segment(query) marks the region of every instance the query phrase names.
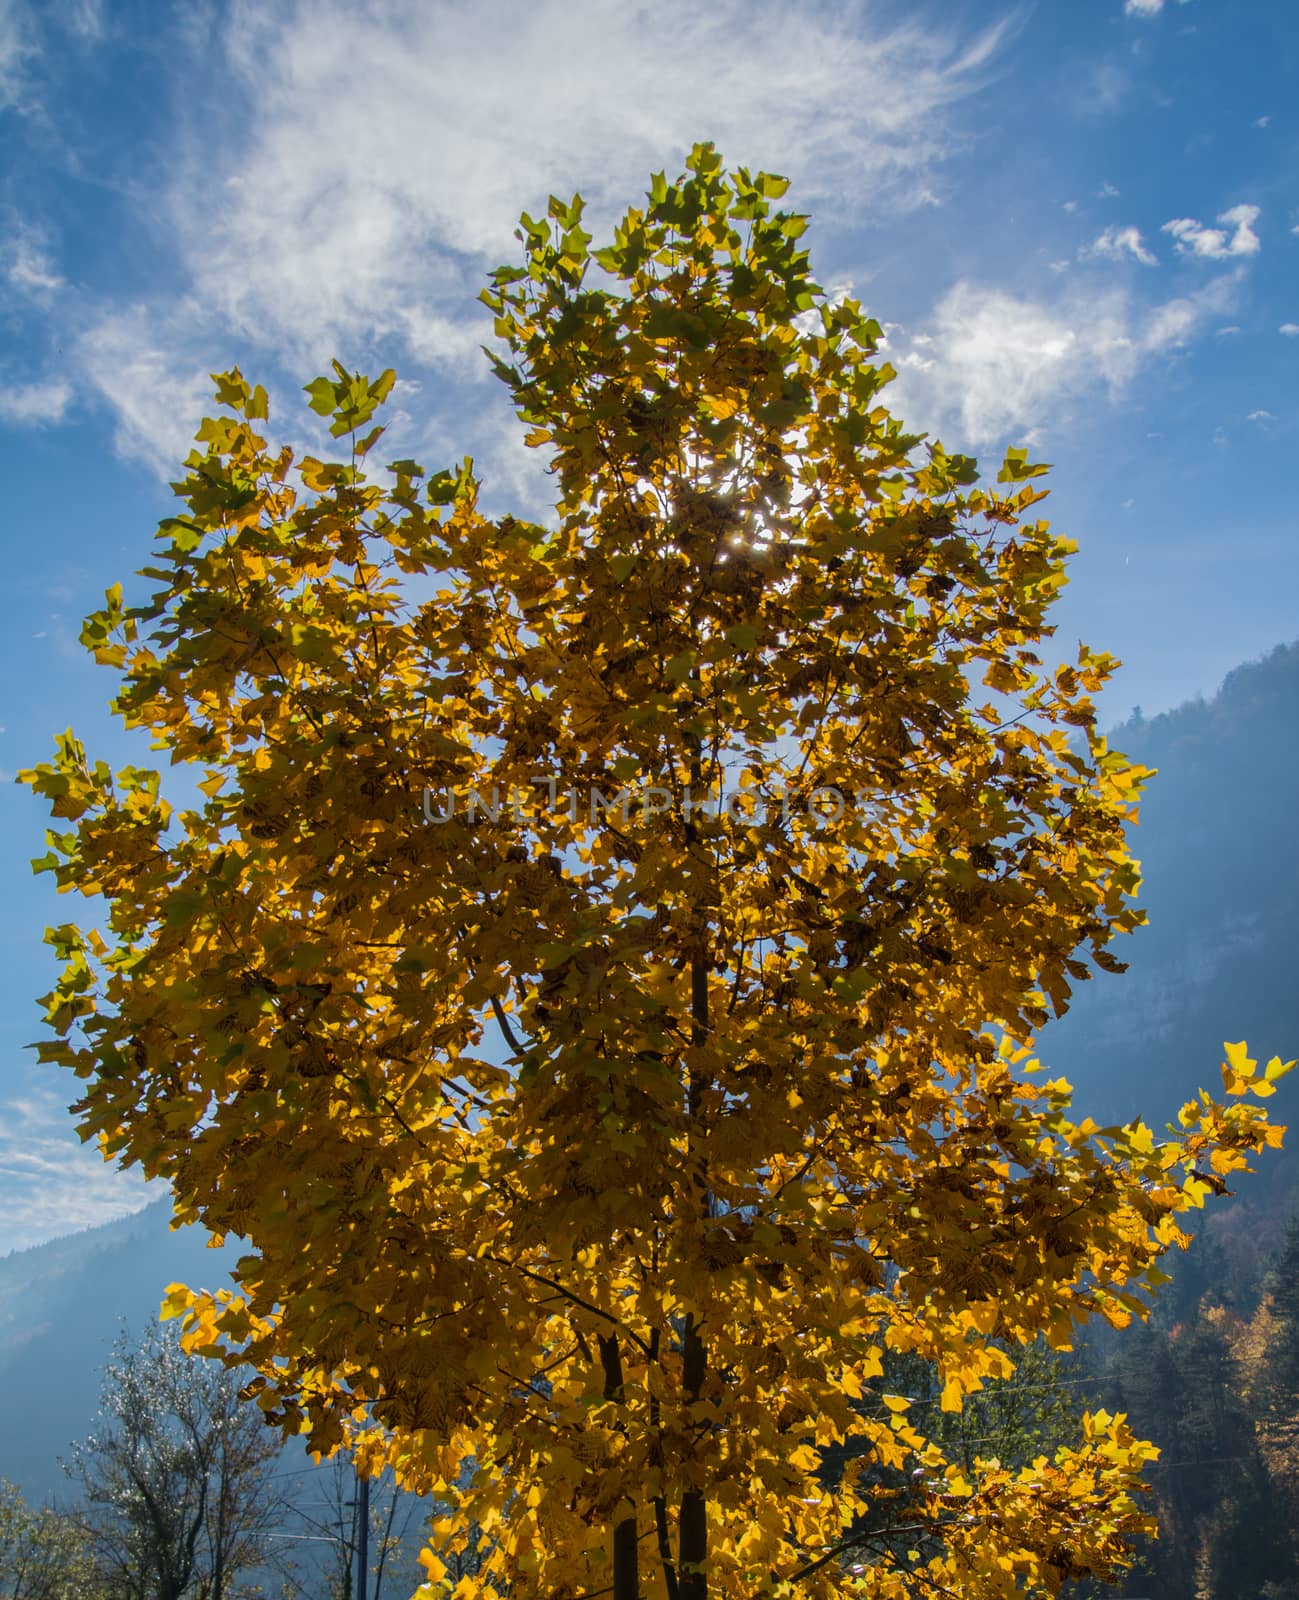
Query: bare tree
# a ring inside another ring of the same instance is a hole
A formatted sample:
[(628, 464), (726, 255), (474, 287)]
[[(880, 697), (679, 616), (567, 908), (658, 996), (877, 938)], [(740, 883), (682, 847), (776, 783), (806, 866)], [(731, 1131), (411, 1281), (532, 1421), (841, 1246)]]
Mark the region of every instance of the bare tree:
[[(316, 1581), (322, 1583), (329, 1600), (350, 1600), (356, 1595), (360, 1549), (366, 1548), (365, 1600), (381, 1600), (384, 1582), (394, 1565), (409, 1561), (411, 1534), (420, 1529), (427, 1514), (427, 1504), (422, 1498), (402, 1491), (389, 1470), (365, 1486), (357, 1477), (347, 1456), (340, 1453), (304, 1485), (300, 1483), (291, 1496), (292, 1516), (311, 1532), (283, 1534), (285, 1540), (298, 1540), (331, 1547)], [(303, 1596), (308, 1590), (294, 1578), (292, 1587)], [(361, 1539), (362, 1516), (366, 1518), (366, 1540)]]
[(214, 1363), (186, 1356), (170, 1332), (154, 1321), (134, 1345), (124, 1333), (105, 1368), (97, 1431), (75, 1448), (66, 1469), (83, 1491), (82, 1524), (105, 1588), (117, 1600), (234, 1600), (237, 1578), (268, 1559), (269, 1536), (283, 1518), (284, 1505), (273, 1478), (281, 1444), (255, 1407), (239, 1400), (240, 1377)]

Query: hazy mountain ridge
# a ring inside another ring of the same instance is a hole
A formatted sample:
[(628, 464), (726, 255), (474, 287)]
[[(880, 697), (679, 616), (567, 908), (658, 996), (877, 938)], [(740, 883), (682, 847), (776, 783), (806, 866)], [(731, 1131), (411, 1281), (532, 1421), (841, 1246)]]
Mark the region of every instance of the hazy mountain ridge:
[(65, 1492), (65, 1481), (56, 1458), (90, 1430), (97, 1408), (101, 1368), (124, 1324), (135, 1334), (158, 1309), (167, 1285), (178, 1280), (205, 1287), (223, 1287), (240, 1249), (232, 1243), (209, 1250), (205, 1231), (194, 1227), (171, 1231), (169, 1202), (163, 1199), (130, 1216), (0, 1258), (0, 1382), (7, 1396), (0, 1436), (0, 1474), (20, 1484), (31, 1500)]
[[(1222, 1043), (1244, 1038), (1259, 1058), (1299, 1056), (1299, 996), (1296, 992), (1293, 923), (1299, 896), (1299, 831), (1291, 820), (1299, 773), (1299, 645), (1288, 645), (1232, 672), (1212, 701), (1195, 701), (1148, 721), (1136, 714), (1109, 734), (1111, 745), (1157, 772), (1147, 785), (1132, 843), (1144, 871), (1139, 900), (1149, 924), (1110, 947), (1130, 968), (1121, 976), (1102, 975), (1077, 987), (1071, 1011), (1042, 1035), (1042, 1058), (1073, 1081), (1081, 1108), (1100, 1118), (1125, 1120), (1138, 1114), (1160, 1126), (1202, 1085), (1220, 1094)], [(1298, 1079), (1290, 1079), (1273, 1102), (1278, 1120), (1286, 1121), (1285, 1103)]]

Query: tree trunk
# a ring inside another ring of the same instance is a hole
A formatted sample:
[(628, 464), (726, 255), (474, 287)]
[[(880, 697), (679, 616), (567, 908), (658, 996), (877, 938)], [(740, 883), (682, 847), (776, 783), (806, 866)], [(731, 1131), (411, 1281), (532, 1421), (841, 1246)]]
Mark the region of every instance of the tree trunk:
[(369, 1552), (368, 1548), (369, 1534), (369, 1476), (357, 1474), (358, 1520), (357, 1592), (358, 1600), (367, 1600)]
[[(613, 1600), (640, 1600), (638, 1560), (637, 1519), (634, 1514), (615, 1523), (613, 1530)], [(617, 1333), (598, 1337), (604, 1375), (604, 1398), (620, 1404), (624, 1397), (623, 1377)]]
[[(702, 1488), (682, 1493), (679, 1518), (678, 1563), (678, 1600), (707, 1600), (707, 1502)], [(683, 1337), (683, 1386), (687, 1404), (699, 1400), (707, 1374), (707, 1355), (694, 1311), (687, 1314)], [(692, 1042), (698, 1047), (706, 1041), (708, 1030), (708, 962), (697, 957), (691, 966), (692, 1014)], [(689, 1112), (692, 1125), (699, 1114), (702, 1084), (692, 1075), (689, 1087)], [(711, 1197), (705, 1184), (702, 1200), (705, 1217), (711, 1215)]]
[[(707, 1600), (707, 1578), (705, 1567), (707, 1556), (707, 1506), (703, 1490), (687, 1490), (682, 1495), (679, 1519), (678, 1589), (679, 1600)], [(694, 1313), (687, 1316), (683, 1339), (683, 1380), (687, 1403), (698, 1400), (706, 1374), (707, 1353), (697, 1330)]]

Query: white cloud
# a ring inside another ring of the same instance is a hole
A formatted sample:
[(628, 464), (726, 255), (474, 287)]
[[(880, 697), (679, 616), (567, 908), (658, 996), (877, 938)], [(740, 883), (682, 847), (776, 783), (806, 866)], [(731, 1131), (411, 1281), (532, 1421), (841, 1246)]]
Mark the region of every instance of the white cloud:
[(48, 253), (46, 236), (43, 231), (19, 219), (9, 218), (8, 235), (3, 252), (3, 269), (8, 282), (24, 294), (45, 294), (61, 288), (64, 280), (59, 276)]
[(951, 29), (887, 22), (873, 0), (796, 5), (793, 0), (721, 0), (710, 9), (675, 0), (648, 9), (605, 0), (540, 0), (503, 27), (495, 13), (464, 1), (292, 0), (271, 8), (240, 0), (209, 12), (190, 43), (221, 58), (219, 100), (194, 93), (163, 194), (184, 277), (171, 306), (107, 309), (79, 341), (78, 356), (92, 384), (117, 412), (117, 448), (171, 475), (211, 397), (206, 372), (229, 363), (232, 344), (252, 361), (319, 373), (335, 355), (351, 366), (422, 363), (477, 386), (467, 402), (494, 440), (500, 424), (480, 408), (489, 373), (477, 346), (490, 340), (490, 318), (476, 300), (488, 267), (520, 256), (513, 234), (520, 210), (544, 211), (547, 193), (583, 192), (595, 232), (641, 198), (653, 168), (675, 169), (701, 132), (734, 164), (782, 171), (794, 181), (787, 205), (815, 212), (821, 227), (846, 226), (936, 203), (933, 169), (961, 144), (949, 111), (981, 83), (1011, 23), (1001, 22), (956, 40)]
[[(251, 360), (229, 338), (206, 325), (200, 308), (188, 299), (161, 313), (141, 306), (103, 314), (75, 340), (70, 359), (85, 388), (106, 402), (116, 419), (113, 446), (119, 457), (139, 462), (165, 481), (183, 476), (182, 462), (194, 446), (194, 434), (202, 417), (223, 414), (214, 397), (211, 373), (237, 365), (255, 382)], [(499, 416), (482, 426), (482, 390), (468, 397), (444, 387), (442, 406), (416, 424), (405, 405), (421, 388), (417, 380), (398, 380), (382, 418), (386, 429), (384, 461), (405, 455), (444, 464), (469, 453), (491, 469), (497, 467)], [(327, 422), (307, 410), (298, 385), (300, 373), (286, 390), (266, 376), (275, 442), (289, 445), (299, 460), (305, 452), (333, 460), (339, 443), (330, 437)], [(522, 440), (523, 431), (508, 411), (505, 419)]]
[(1189, 218), (1175, 219), (1163, 225), (1163, 230), (1174, 237), (1178, 251), (1212, 259), (1249, 256), (1259, 253), (1260, 241), (1252, 226), (1260, 214), (1260, 208), (1255, 205), (1242, 204), (1231, 208), (1216, 218), (1225, 228), (1211, 228)]
[(1269, 124), (1271, 119), (1270, 115), (1266, 114), (1255, 119), (1254, 126), (1261, 129), (1266, 128)]
[(1236, 335), (1241, 334), (1241, 327), (1233, 324), (1220, 327), (1215, 330), (1216, 336), (1221, 337)]
[(1114, 61), (1102, 61), (1091, 66), (1080, 75), (1074, 87), (1075, 102), (1083, 113), (1094, 115), (1116, 112), (1120, 107), (1133, 84), (1132, 76)]
[(1158, 15), (1162, 9), (1164, 0), (1125, 0), (1124, 9), (1125, 15), (1133, 16), (1150, 17)]
[(0, 1252), (21, 1249), (132, 1213), (143, 1208), (155, 1194), (137, 1173), (125, 1173), (106, 1163), (95, 1145), (82, 1146), (62, 1102), (53, 1093), (39, 1092), (12, 1099), (4, 1103), (0, 1125)]
[(103, 0), (64, 0), (59, 9), (59, 22), (67, 30), (87, 40), (99, 40), (104, 37), (105, 29), (103, 10)]
[(20, 0), (0, 0), (0, 109), (15, 105), (19, 100), (24, 79), (24, 64), (33, 51), (28, 12)]
[(1139, 229), (1132, 225), (1121, 227), (1112, 226), (1104, 230), (1091, 245), (1082, 252), (1083, 256), (1120, 259), (1127, 253), (1144, 265), (1151, 266), (1157, 265), (1156, 257), (1145, 247)]
[(199, 360), (177, 328), (180, 316), (169, 323), (139, 306), (127, 311), (108, 314), (79, 338), (74, 354), (91, 385), (109, 402), (117, 418), (115, 447), (120, 455), (139, 460), (164, 477), (177, 477), (179, 464), (193, 447), (194, 432), (205, 413), (213, 410), (211, 374), (217, 363)]
[(72, 398), (72, 391), (69, 385), (60, 380), (12, 387), (0, 387), (0, 420), (13, 425), (28, 426), (60, 422)]
[(406, 335), (423, 359), (459, 363), (481, 338), (481, 318), (465, 322), (485, 267), (519, 252), (512, 236), (520, 210), (543, 208), (547, 192), (583, 192), (597, 221), (637, 200), (653, 167), (676, 163), (705, 122), (730, 161), (784, 171), (797, 182), (790, 201), (847, 219), (933, 200), (926, 174), (953, 144), (943, 113), (976, 84), (1005, 30), (996, 27), (955, 48), (948, 30), (866, 23), (865, 9), (724, 0), (708, 9), (680, 0), (640, 9), (603, 0), (541, 0), (503, 26), (490, 8), (380, 0), (361, 11), (342, 0), (317, 0), (311, 5), (233, 6), (224, 38), (230, 73), (248, 98), (249, 114), (201, 127), (171, 189), (171, 205), (195, 299), (253, 338), (319, 361), (359, 341)]
[(1066, 212), (1071, 214), (1076, 212), (1078, 208), (1078, 201), (1070, 200), (1063, 203), (1063, 208)]
[(1281, 324), (1278, 331), (1284, 336), (1289, 337), (1294, 337), (1299, 336), (1299, 324), (1289, 322)]
[(1024, 430), (1049, 424), (1067, 403), (1100, 389), (1114, 398), (1148, 363), (1186, 343), (1209, 319), (1222, 313), (1235, 288), (1234, 275), (1217, 280), (1194, 295), (1144, 307), (1116, 288), (1099, 295), (1082, 283), (1053, 302), (1031, 300), (960, 281), (936, 307), (930, 327), (929, 369), (893, 360), (900, 373), (894, 389), (898, 413), (909, 425), (955, 436), (973, 446), (1024, 441)]
[(0, 110), (12, 107), (28, 113), (36, 106), (30, 95), (29, 63), (44, 55), (43, 65), (57, 68), (60, 62), (60, 50), (49, 50), (49, 41), (40, 39), (40, 32), (51, 24), (87, 43), (101, 39), (105, 32), (103, 0), (0, 0)]
[(1119, 197), (1120, 190), (1107, 180), (1097, 192), (1097, 198), (1104, 199)]
[(482, 329), (466, 321), (461, 321), (426, 308), (395, 308), (395, 324), (404, 336), (406, 346), (415, 360), (428, 364), (451, 363), (466, 367), (481, 361)]
[(1253, 422), (1263, 422), (1275, 420), (1274, 414), (1265, 409), (1258, 409), (1247, 414), (1246, 420)]

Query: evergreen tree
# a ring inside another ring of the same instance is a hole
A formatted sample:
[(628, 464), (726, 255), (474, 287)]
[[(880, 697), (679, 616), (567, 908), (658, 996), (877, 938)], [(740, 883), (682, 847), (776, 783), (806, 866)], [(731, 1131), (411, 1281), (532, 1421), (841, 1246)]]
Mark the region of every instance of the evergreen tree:
[(1264, 1361), (1264, 1422), (1277, 1443), (1299, 1443), (1299, 1212), (1289, 1222), (1280, 1256), (1264, 1283), (1264, 1291), (1275, 1325)]

